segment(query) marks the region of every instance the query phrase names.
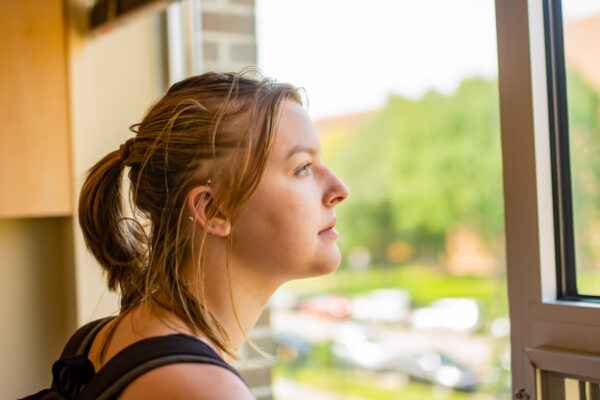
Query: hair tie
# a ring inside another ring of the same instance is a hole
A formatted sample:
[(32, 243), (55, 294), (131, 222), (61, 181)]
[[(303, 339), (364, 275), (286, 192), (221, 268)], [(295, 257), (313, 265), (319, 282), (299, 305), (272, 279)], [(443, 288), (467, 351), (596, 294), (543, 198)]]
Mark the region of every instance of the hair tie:
[(130, 155), (133, 151), (134, 145), (134, 138), (130, 138), (124, 143), (120, 145), (119, 149), (121, 157), (121, 160), (124, 162), (128, 159)]

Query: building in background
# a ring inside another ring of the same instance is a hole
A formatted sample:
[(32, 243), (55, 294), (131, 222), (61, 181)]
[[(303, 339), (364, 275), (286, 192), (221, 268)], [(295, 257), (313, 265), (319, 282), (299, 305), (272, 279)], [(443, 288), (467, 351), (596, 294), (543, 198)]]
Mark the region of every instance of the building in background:
[(598, 39), (600, 36), (600, 15), (595, 15), (590, 17), (574, 20), (566, 23), (565, 28), (565, 40), (569, 40), (569, 45), (565, 47), (567, 65), (577, 70), (583, 76), (587, 83), (600, 91), (600, 55), (597, 50)]

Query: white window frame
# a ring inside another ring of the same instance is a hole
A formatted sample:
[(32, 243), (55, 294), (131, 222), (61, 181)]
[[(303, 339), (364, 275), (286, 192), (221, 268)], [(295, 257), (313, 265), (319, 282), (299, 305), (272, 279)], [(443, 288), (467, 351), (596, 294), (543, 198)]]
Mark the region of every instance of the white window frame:
[(553, 208), (549, 142), (549, 130), (543, 7), (542, 0), (496, 0), (496, 8), (504, 187), (508, 289), (511, 331), (513, 394), (523, 390), (532, 400), (536, 398), (536, 370), (543, 370), (600, 380), (600, 306), (593, 303), (557, 301)]

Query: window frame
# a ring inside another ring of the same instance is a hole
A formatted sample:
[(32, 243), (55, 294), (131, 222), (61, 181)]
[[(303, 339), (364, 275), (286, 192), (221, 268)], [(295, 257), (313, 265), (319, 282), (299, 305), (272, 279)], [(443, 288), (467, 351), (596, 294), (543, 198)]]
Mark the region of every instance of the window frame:
[(577, 268), (575, 243), (570, 156), (570, 135), (568, 109), (567, 82), (566, 73), (562, 8), (562, 0), (544, 0), (543, 4), (547, 74), (549, 125), (550, 135), (551, 166), (552, 170), (554, 210), (555, 230), (555, 238), (557, 277), (557, 298), (561, 300), (600, 302), (600, 296), (581, 294), (577, 287)]
[(548, 82), (543, 0), (496, 0), (496, 10), (500, 106), (503, 162), (508, 291), (511, 331), (513, 393), (528, 393), (530, 399), (536, 399), (536, 376), (542, 370), (580, 376), (584, 370), (588, 378), (600, 379), (600, 368), (582, 368), (589, 363), (600, 366), (600, 305), (592, 302), (559, 300), (558, 291), (555, 228), (555, 201), (553, 194), (552, 166), (550, 135), (549, 87)]
[(575, 254), (570, 157), (569, 134), (569, 126), (567, 100), (566, 75), (561, 0), (544, 0), (543, 5), (547, 77), (551, 164), (554, 208), (556, 265), (557, 269), (557, 299), (564, 300), (578, 300), (578, 293), (576, 283)]

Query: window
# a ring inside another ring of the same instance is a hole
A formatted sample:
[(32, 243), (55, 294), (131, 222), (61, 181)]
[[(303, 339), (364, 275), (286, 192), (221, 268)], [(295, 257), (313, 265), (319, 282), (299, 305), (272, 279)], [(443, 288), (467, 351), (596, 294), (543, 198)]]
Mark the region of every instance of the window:
[[(558, 16), (560, 4), (541, 0), (509, 0), (496, 2), (505, 207), (508, 284), (511, 330), (513, 390), (517, 398), (566, 399), (570, 394), (556, 390), (550, 395), (547, 387), (572, 387), (574, 378), (595, 399), (600, 359), (600, 348), (597, 338), (600, 333), (600, 307), (582, 296), (583, 281), (572, 279), (571, 288), (579, 289), (579, 301), (570, 301), (563, 289), (566, 263), (563, 263), (565, 246), (572, 239), (571, 266), (579, 265), (568, 273), (583, 276), (587, 266), (577, 247), (585, 232), (577, 213), (585, 213), (584, 202), (576, 200), (579, 190), (593, 184), (595, 178), (578, 187), (579, 171), (590, 171), (589, 167), (578, 168), (587, 157), (577, 153), (577, 148), (589, 148), (589, 142), (577, 127), (575, 109), (566, 104), (577, 104), (576, 79), (569, 72), (569, 50), (574, 44), (565, 28), (565, 52), (567, 60), (563, 92), (558, 91), (559, 83), (555, 78), (562, 73), (556, 69), (564, 59), (556, 42), (561, 40), (561, 24), (566, 21)], [(555, 178), (564, 178), (559, 185), (563, 197), (553, 197)], [(572, 196), (572, 218), (564, 201), (565, 193)], [(568, 242), (555, 241), (556, 229)], [(546, 31), (555, 32), (548, 38), (555, 42), (547, 45)], [(555, 154), (559, 154), (562, 161), (556, 163)], [(571, 185), (565, 185), (565, 177), (571, 180)], [(572, 234), (565, 228), (573, 225)], [(560, 141), (552, 142), (558, 133)], [(567, 124), (565, 116), (574, 120)], [(580, 1), (579, 5), (594, 3)], [(548, 59), (556, 65), (549, 66)], [(595, 37), (588, 31), (589, 38)]]
[(600, 33), (600, 5), (570, 0), (549, 0), (544, 3), (546, 50), (548, 70), (548, 91), (553, 183), (553, 194), (557, 223), (555, 229), (558, 275), (558, 297), (562, 299), (581, 299), (592, 300), (600, 294), (599, 214), (597, 208), (600, 198), (600, 135), (600, 78), (598, 54), (600, 45), (596, 39)]

